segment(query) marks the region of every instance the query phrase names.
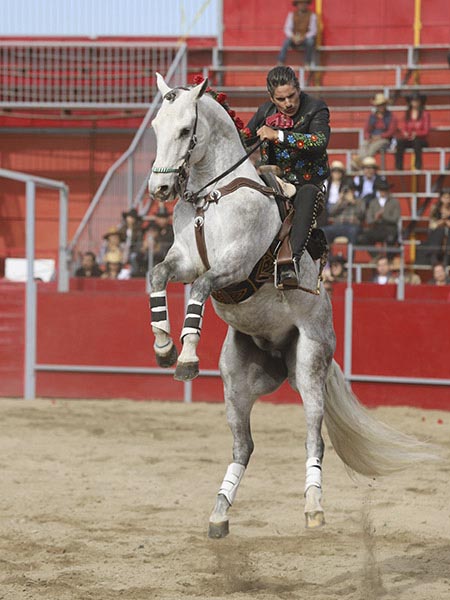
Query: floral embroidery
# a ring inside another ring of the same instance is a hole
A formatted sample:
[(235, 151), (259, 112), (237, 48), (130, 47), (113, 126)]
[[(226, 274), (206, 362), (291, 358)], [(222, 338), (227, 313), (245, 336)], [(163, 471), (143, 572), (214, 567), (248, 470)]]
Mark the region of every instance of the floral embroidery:
[(302, 149), (304, 146), (304, 142), (301, 140), (299, 140), (296, 144), (298, 148)]
[(303, 174), (303, 178), (308, 181), (311, 179), (311, 174), (306, 172)]

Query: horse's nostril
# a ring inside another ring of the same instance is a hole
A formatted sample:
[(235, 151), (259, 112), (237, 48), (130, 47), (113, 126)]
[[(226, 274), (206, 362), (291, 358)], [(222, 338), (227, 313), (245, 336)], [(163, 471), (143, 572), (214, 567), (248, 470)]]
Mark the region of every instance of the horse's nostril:
[(163, 199), (167, 197), (169, 193), (169, 186), (165, 185), (158, 187), (155, 193), (155, 196), (161, 199)]

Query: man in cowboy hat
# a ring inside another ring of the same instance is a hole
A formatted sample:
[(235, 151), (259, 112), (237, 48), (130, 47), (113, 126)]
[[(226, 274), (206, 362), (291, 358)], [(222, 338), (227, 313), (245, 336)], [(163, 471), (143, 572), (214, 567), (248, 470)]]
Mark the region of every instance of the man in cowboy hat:
[(355, 193), (356, 197), (363, 199), (367, 208), (370, 201), (375, 195), (375, 185), (384, 178), (378, 174), (378, 165), (374, 157), (367, 157), (363, 159), (361, 164), (362, 168), (362, 174), (355, 176), (353, 180), (355, 187)]
[(317, 32), (317, 15), (308, 8), (312, 0), (293, 0), (294, 11), (288, 13), (284, 26), (285, 40), (278, 56), (278, 65), (284, 65), (289, 48), (298, 48), (303, 47), (305, 50), (307, 66), (310, 66), (313, 61)]
[(377, 93), (372, 101), (372, 105), (374, 106), (374, 110), (369, 117), (365, 129), (365, 139), (358, 152), (352, 157), (353, 161), (353, 168), (359, 169), (364, 158), (370, 156), (372, 157), (379, 152), (385, 150), (389, 147), (398, 127), (396, 118), (393, 114), (387, 107), (389, 100), (383, 93)]
[(137, 256), (140, 251), (143, 239), (142, 219), (134, 207), (130, 210), (122, 213), (123, 223), (120, 229), (121, 238), (125, 240), (123, 251), (124, 249), (123, 262), (130, 264), (132, 276), (136, 274), (138, 267), (136, 260)]

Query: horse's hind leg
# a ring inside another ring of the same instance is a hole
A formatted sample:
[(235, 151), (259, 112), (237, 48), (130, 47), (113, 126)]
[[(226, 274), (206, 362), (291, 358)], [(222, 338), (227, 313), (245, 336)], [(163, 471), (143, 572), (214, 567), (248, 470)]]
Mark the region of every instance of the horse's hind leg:
[(300, 330), (300, 334), (297, 344), (295, 371), (295, 379), (296, 385), (302, 396), (307, 427), (306, 448), (305, 512), (306, 524), (307, 528), (319, 527), (325, 523), (323, 509), (321, 504), (322, 488), (322, 462), (324, 451), (324, 445), (321, 433), (322, 423), (324, 414), (325, 382), (330, 362), (334, 351), (333, 335), (330, 331), (330, 341), (318, 341), (309, 337), (305, 330)]
[(228, 511), (234, 500), (237, 490), (253, 451), (254, 446), (251, 434), (250, 415), (255, 400), (261, 395), (267, 394), (277, 389), (286, 378), (287, 371), (281, 358), (260, 350), (250, 337), (229, 328), (221, 353), (220, 366), (224, 386), (227, 420), (233, 436), (233, 462), (229, 465), (217, 496), (215, 506), (210, 517), (208, 536), (212, 538), (223, 538), (229, 533)]

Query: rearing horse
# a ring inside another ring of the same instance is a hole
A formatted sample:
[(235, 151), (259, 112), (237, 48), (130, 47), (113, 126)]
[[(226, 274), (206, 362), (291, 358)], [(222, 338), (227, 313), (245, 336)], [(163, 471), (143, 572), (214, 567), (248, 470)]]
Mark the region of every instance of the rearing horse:
[[(182, 380), (193, 379), (199, 372), (199, 361), (196, 352), (200, 337), (204, 305), (211, 294), (246, 279), (276, 237), (282, 223), (274, 198), (263, 191), (263, 184), (250, 160), (246, 160), (220, 179), (220, 190), (225, 186), (232, 189), (223, 198), (210, 182), (233, 167), (244, 154), (238, 131), (226, 110), (206, 92), (207, 81), (192, 88), (169, 88), (162, 77), (157, 73), (158, 86), (164, 101), (153, 123), (157, 139), (157, 154), (149, 184), (150, 193), (163, 202), (180, 197), (174, 209), (174, 243), (163, 262), (155, 266), (151, 274), (151, 311), (157, 361), (164, 368), (177, 363), (175, 377)], [(232, 304), (212, 300), (215, 311), (229, 326), (220, 357), (220, 371), (223, 380), (227, 419), (234, 438), (233, 457), (219, 490), (209, 524), (209, 537), (224, 537), (228, 532), (228, 513), (254, 448), (250, 425), (251, 408), (258, 397), (275, 391), (286, 379), (301, 394), (307, 424), (305, 502), (306, 526), (312, 528), (325, 523), (321, 501), (323, 443), (321, 428), (324, 417), (334, 449), (347, 466), (362, 475), (375, 476), (395, 471), (427, 456), (423, 444), (393, 430), (374, 419), (358, 402), (347, 386), (340, 368), (333, 359), (335, 341), (330, 300), (323, 288), (318, 296), (299, 290), (280, 291), (268, 282), (243, 302)], [(177, 361), (177, 352), (171, 336), (165, 287), (170, 280), (193, 284), (181, 335), (182, 351)], [(318, 267), (306, 251), (300, 265), (302, 277), (317, 282)], [(196, 229), (203, 234), (207, 260), (196, 243)], [(247, 184), (243, 186), (228, 185), (244, 177)]]

